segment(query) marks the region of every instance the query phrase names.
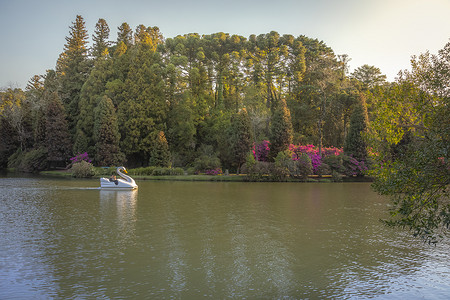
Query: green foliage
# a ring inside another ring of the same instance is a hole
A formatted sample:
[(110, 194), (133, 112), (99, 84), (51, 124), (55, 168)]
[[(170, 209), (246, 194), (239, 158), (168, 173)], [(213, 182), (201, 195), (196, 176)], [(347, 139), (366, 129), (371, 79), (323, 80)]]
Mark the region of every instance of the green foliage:
[(55, 92), (48, 96), (50, 96), (46, 114), (46, 145), (48, 152), (48, 158), (49, 162), (63, 163), (68, 161), (71, 154), (71, 147), (70, 135), (68, 129), (68, 124), (65, 118), (65, 110), (57, 94)]
[(391, 218), (385, 221), (389, 225), (410, 229), (415, 236), (419, 236), (429, 242), (435, 243), (448, 234), (450, 227), (450, 206), (448, 189), (450, 182), (450, 166), (449, 162), (450, 144), (450, 115), (449, 104), (450, 94), (448, 88), (450, 81), (450, 42), (444, 47), (436, 56), (426, 53), (412, 59), (412, 70), (401, 73), (398, 82), (391, 87), (375, 92), (371, 95), (374, 109), (378, 117), (373, 120), (369, 137), (373, 151), (374, 167), (370, 175), (375, 176), (374, 188), (381, 194), (390, 196), (392, 200)]
[(167, 176), (184, 175), (184, 170), (181, 168), (167, 168), (161, 167), (151, 166), (149, 167), (130, 169), (128, 173), (131, 175), (142, 176)]
[(171, 165), (171, 158), (168, 144), (163, 131), (160, 131), (157, 136), (155, 140), (154, 145), (151, 151), (150, 164), (151, 166), (166, 167), (170, 167)]
[(272, 117), (270, 129), (270, 141), (271, 143), (269, 156), (272, 160), (277, 157), (278, 153), (283, 151), (287, 149), (292, 142), (293, 136), (293, 132), (290, 113), (289, 109), (284, 99), (281, 99)]
[(93, 38), (94, 44), (92, 48), (92, 54), (95, 58), (99, 58), (108, 56), (109, 54), (109, 50), (108, 50), (110, 42), (108, 41), (110, 29), (107, 23), (104, 19), (99, 19), (97, 23), (96, 22), (95, 30)]
[(48, 168), (47, 151), (48, 150), (43, 147), (37, 149), (31, 150), (25, 153), (19, 166), (17, 166), (17, 169), (21, 171), (31, 173), (35, 173), (41, 171), (42, 171)]
[(83, 160), (83, 161), (73, 164), (71, 168), (72, 176), (78, 178), (87, 178), (91, 177), (95, 175), (95, 169), (92, 164)]
[(364, 98), (361, 96), (359, 101), (356, 105), (350, 119), (350, 128), (346, 140), (344, 147), (344, 154), (352, 156), (359, 161), (366, 162), (368, 157), (367, 144), (364, 138), (367, 133), (368, 129), (368, 119), (367, 110)]
[(221, 167), (221, 163), (219, 159), (211, 146), (205, 146), (205, 145), (200, 149), (200, 153), (199, 157), (195, 159), (193, 166), (195, 171), (198, 172), (203, 172), (206, 170), (210, 170), (214, 169), (219, 168)]
[(86, 81), (90, 68), (90, 64), (88, 60), (88, 51), (87, 47), (88, 41), (88, 35), (84, 20), (80, 15), (77, 15), (75, 20), (70, 27), (71, 30), (68, 37), (66, 37), (66, 42), (63, 53), (61, 53), (57, 62), (57, 70), (59, 85), (60, 83), (58, 92), (67, 112), (68, 123), (70, 132), (74, 133), (79, 114), (79, 108), (80, 92), (85, 81)]
[(379, 68), (365, 64), (365, 65), (359, 67), (352, 73), (352, 77), (361, 82), (365, 90), (370, 89), (372, 89), (377, 86), (383, 85), (386, 81), (386, 76), (382, 74)]
[(240, 112), (236, 114), (232, 117), (230, 131), (229, 130), (230, 140), (230, 146), (233, 156), (233, 162), (238, 165), (236, 166), (238, 171), (243, 163), (244, 163), (253, 143), (253, 133), (252, 135), (250, 120), (247, 112), (244, 107)]
[(111, 100), (106, 96), (104, 96), (95, 109), (94, 138), (96, 142), (95, 147), (96, 152), (95, 160), (98, 165), (103, 166), (112, 166), (121, 164), (125, 158), (119, 147), (120, 136), (118, 126), (118, 121), (116, 115), (114, 106)]
[(327, 156), (322, 159), (322, 163), (327, 165), (332, 173), (341, 174), (345, 173), (345, 169), (343, 165), (343, 159), (344, 155), (330, 155), (328, 156)]

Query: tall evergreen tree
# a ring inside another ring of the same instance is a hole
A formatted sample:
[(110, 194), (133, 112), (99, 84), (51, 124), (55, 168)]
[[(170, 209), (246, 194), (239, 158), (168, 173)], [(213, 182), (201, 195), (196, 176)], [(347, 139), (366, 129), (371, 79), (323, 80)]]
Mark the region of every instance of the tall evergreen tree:
[(46, 114), (46, 145), (48, 152), (48, 161), (54, 166), (63, 165), (68, 161), (71, 154), (72, 147), (69, 133), (67, 119), (66, 121), (64, 107), (57, 93), (54, 92), (48, 95), (49, 99)]
[(97, 165), (104, 166), (116, 166), (124, 161), (124, 156), (119, 147), (120, 137), (117, 118), (114, 106), (111, 100), (107, 96), (103, 96), (95, 109), (94, 138), (96, 142), (95, 145), (95, 160)]
[(127, 48), (131, 47), (132, 44), (133, 46), (133, 33), (131, 28), (128, 23), (124, 22), (118, 27), (118, 31), (117, 44), (123, 43)]
[(159, 132), (156, 137), (151, 150), (151, 156), (149, 162), (150, 166), (166, 167), (170, 167), (171, 165), (171, 160), (169, 148), (165, 135), (163, 131), (159, 131)]
[(85, 81), (89, 73), (90, 69), (88, 58), (88, 50), (87, 46), (88, 42), (88, 34), (85, 25), (84, 19), (79, 15), (77, 15), (76, 19), (70, 27), (71, 30), (68, 37), (66, 37), (66, 42), (63, 53), (60, 56), (57, 65), (57, 71), (60, 79), (59, 94), (68, 114), (69, 130), (74, 134), (75, 132), (75, 128), (79, 113), (79, 108), (80, 92)]
[(74, 140), (74, 152), (79, 152), (81, 153), (86, 151), (92, 155), (95, 155), (95, 148), (94, 133), (93, 131), (95, 115), (94, 110), (100, 100), (105, 93), (106, 86), (109, 81), (113, 79), (114, 73), (112, 65), (112, 60), (105, 57), (96, 60), (94, 67), (82, 88), (80, 94), (80, 100), (78, 106), (79, 113)]
[(367, 144), (364, 139), (364, 134), (366, 134), (368, 130), (368, 120), (367, 109), (365, 99), (363, 95), (361, 94), (356, 104), (350, 119), (350, 126), (349, 130), (344, 147), (344, 152), (348, 155), (352, 156), (359, 161), (367, 162), (368, 153)]
[(237, 167), (238, 174), (242, 165), (246, 160), (247, 155), (249, 152), (254, 142), (250, 119), (248, 115), (247, 111), (244, 107), (240, 112), (236, 114), (232, 117), (231, 124), (231, 149), (230, 149), (233, 154), (233, 160)]
[(272, 118), (270, 128), (270, 140), (271, 146), (270, 148), (269, 159), (273, 160), (278, 154), (280, 152), (288, 149), (289, 146), (292, 142), (293, 136), (293, 132), (291, 120), (290, 111), (284, 99), (281, 99), (274, 112)]
[(104, 19), (99, 19), (96, 25), (94, 34), (92, 38), (94, 42), (93, 44), (92, 51), (92, 55), (97, 59), (101, 57), (105, 57), (109, 55), (109, 49), (110, 43), (108, 40), (110, 31), (109, 27), (107, 23)]

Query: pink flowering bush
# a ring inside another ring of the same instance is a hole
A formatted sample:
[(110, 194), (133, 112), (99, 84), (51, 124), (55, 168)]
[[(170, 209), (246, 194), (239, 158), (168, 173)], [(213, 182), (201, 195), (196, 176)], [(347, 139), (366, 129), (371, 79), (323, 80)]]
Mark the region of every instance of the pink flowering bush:
[(207, 175), (211, 175), (214, 176), (223, 174), (223, 172), (221, 168), (217, 168), (213, 169), (209, 169), (205, 170), (205, 174)]
[(263, 141), (257, 144), (253, 144), (253, 154), (256, 161), (264, 161), (262, 162), (268, 161), (268, 155), (270, 151), (270, 142), (266, 140), (263, 140)]
[(365, 173), (368, 169), (364, 161), (359, 161), (353, 157), (351, 156), (344, 155), (343, 158), (343, 164), (345, 169), (344, 173), (348, 176), (361, 176), (365, 174)]
[(288, 149), (293, 152), (292, 160), (298, 160), (302, 154), (307, 154), (311, 160), (311, 162), (314, 174), (323, 175), (323, 171), (326, 170), (326, 167), (321, 167), (324, 158), (329, 157), (338, 156), (342, 154), (343, 150), (339, 148), (331, 147), (322, 149), (322, 157), (320, 156), (318, 147), (316, 147), (313, 145), (295, 145), (291, 144)]
[(71, 158), (70, 159), (71, 163), (73, 164), (78, 162), (85, 161), (89, 163), (92, 163), (92, 161), (89, 157), (87, 152), (83, 152), (85, 153), (79, 153), (75, 156)]

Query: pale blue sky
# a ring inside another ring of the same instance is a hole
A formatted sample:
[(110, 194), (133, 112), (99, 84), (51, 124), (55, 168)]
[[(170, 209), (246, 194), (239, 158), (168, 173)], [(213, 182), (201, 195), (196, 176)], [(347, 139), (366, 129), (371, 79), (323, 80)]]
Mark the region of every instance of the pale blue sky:
[(125, 21), (134, 29), (137, 25), (158, 26), (165, 37), (173, 37), (179, 34), (194, 32), (205, 34), (224, 32), (246, 36), (270, 32), (274, 30), (281, 34), (304, 35), (322, 40), (338, 54), (347, 54), (351, 57), (350, 71), (364, 64), (377, 66), (392, 82), (399, 70), (408, 68), (411, 55), (417, 55), (428, 50), (434, 54), (450, 40), (450, 0), (309, 0), (262, 0), (258, 1), (240, 0), (194, 0), (186, 1), (176, 0), (148, 1), (84, 0), (0, 0), (0, 88), (12, 86), (24, 88), (28, 80), (35, 74), (45, 74), (46, 69), (53, 69), (62, 50), (71, 25), (77, 14), (82, 15), (91, 38), (98, 18), (105, 18), (111, 30), (110, 40), (116, 40), (118, 26)]

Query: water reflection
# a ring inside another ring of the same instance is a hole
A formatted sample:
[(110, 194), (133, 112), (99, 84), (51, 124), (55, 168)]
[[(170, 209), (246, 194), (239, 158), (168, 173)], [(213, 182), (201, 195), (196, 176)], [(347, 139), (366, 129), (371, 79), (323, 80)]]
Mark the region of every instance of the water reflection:
[(250, 299), (273, 298), (364, 298), (381, 297), (445, 299), (450, 290), (450, 269), (448, 265), (449, 240), (431, 249), (408, 236), (382, 226), (378, 220), (385, 212), (386, 202), (370, 191), (369, 185), (348, 184), (269, 184), (141, 182), (138, 191), (114, 191), (96, 190), (97, 181), (49, 181), (13, 179), (5, 182), (0, 180), (0, 298), (70, 298), (172, 298), (197, 299), (205, 297)]
[[(126, 191), (120, 191), (100, 190), (100, 209), (99, 209), (103, 224), (107, 224), (116, 230), (118, 237), (118, 243), (124, 246), (134, 242), (135, 236), (136, 213), (138, 190)], [(116, 215), (116, 219), (111, 219), (112, 214)]]

